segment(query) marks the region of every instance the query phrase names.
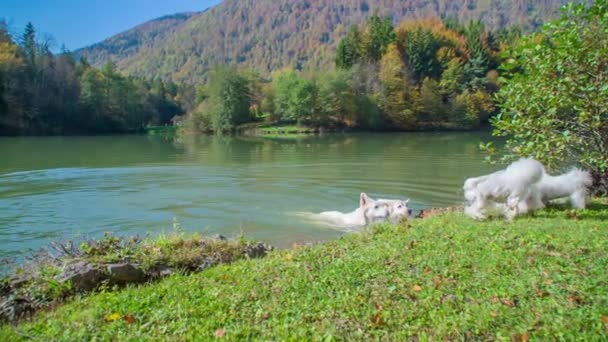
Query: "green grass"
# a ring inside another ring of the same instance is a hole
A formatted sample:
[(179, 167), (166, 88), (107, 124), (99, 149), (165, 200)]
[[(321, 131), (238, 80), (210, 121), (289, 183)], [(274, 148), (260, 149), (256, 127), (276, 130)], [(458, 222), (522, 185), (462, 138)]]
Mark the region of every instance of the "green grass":
[(80, 299), (17, 326), (5, 325), (0, 330), (0, 340), (13, 341), (28, 338), (44, 340), (89, 340), (95, 338), (106, 340), (209, 340), (221, 336), (229, 340), (253, 339), (258, 340), (406, 340), (414, 337), (420, 340), (495, 340), (558, 340), (607, 340), (608, 333), (608, 202), (596, 202), (589, 210), (548, 209), (510, 223), (502, 221), (474, 222), (459, 213), (451, 213), (413, 221), (404, 225), (383, 225), (359, 234), (351, 234), (335, 241), (299, 249), (274, 252), (266, 259), (241, 261), (212, 268), (198, 274), (173, 276), (153, 285), (131, 287), (115, 292), (101, 293)]
[(258, 122), (253, 122), (240, 125), (237, 129), (237, 131), (244, 135), (259, 136), (267, 138), (288, 138), (290, 139), (306, 137), (319, 132), (318, 128), (297, 124), (291, 124), (293, 125), (276, 123)]

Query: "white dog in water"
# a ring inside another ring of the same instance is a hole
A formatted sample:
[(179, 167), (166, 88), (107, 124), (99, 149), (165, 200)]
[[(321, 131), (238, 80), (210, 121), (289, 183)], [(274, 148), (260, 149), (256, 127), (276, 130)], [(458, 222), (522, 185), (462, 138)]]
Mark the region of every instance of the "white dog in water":
[(365, 193), (361, 193), (359, 207), (353, 211), (348, 213), (344, 213), (337, 211), (327, 211), (316, 214), (302, 213), (307, 217), (316, 221), (340, 228), (358, 228), (377, 223), (381, 223), (387, 221), (398, 223), (402, 218), (406, 218), (410, 216), (412, 211), (407, 205), (410, 200), (397, 200), (381, 199), (375, 200), (371, 198)]
[(389, 206), (389, 213), (388, 220), (392, 223), (399, 223), (403, 219), (409, 218), (412, 214), (412, 209), (408, 207), (409, 199), (403, 200), (377, 199), (377, 202), (382, 203), (387, 203)]
[(385, 202), (381, 202), (373, 200), (364, 193), (361, 193), (359, 207), (353, 211), (348, 213), (344, 213), (337, 211), (328, 211), (313, 215), (313, 219), (321, 220), (336, 226), (345, 228), (360, 227), (385, 221), (390, 214), (389, 204)]
[[(532, 196), (536, 189), (534, 185), (542, 179), (544, 172), (544, 168), (542, 164), (534, 159), (523, 158), (508, 166), (506, 169), (495, 172), (491, 174), (479, 177), (467, 179), (463, 187), (467, 204), (465, 208), (465, 214), (476, 219), (485, 219), (492, 211), (496, 211), (509, 219), (513, 219), (516, 215), (526, 213), (541, 204), (535, 201), (536, 197)], [(532, 201), (536, 203), (527, 203)]]

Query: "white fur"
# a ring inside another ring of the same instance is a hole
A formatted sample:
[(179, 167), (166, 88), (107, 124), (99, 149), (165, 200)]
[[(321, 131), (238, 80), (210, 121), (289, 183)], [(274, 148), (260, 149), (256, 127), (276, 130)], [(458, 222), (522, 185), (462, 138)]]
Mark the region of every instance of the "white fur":
[(496, 209), (503, 210), (504, 216), (510, 219), (520, 214), (526, 213), (530, 210), (530, 206), (527, 202), (521, 200), (534, 199), (532, 195), (534, 191), (533, 185), (541, 179), (544, 173), (544, 168), (541, 163), (533, 159), (523, 158), (508, 166), (506, 169), (484, 176), (474, 178), (470, 178), (465, 181), (463, 188), (467, 202), (465, 209), (465, 214), (475, 219), (485, 219), (491, 211)]
[(504, 172), (504, 170), (500, 170), (491, 174), (483, 176), (478, 177), (474, 177), (466, 179), (463, 187), (465, 199), (468, 205), (472, 204), (476, 199), (478, 195), (476, 189), (478, 184), (486, 180), (491, 177), (497, 177), (499, 174)]
[(403, 200), (377, 199), (377, 203), (384, 203), (388, 204), (389, 208), (389, 213), (388, 220), (392, 223), (397, 223), (403, 219), (406, 219), (410, 217), (412, 213), (412, 209), (408, 207), (409, 199)]
[(346, 228), (351, 228), (362, 227), (368, 225), (385, 221), (390, 215), (388, 203), (381, 202), (373, 200), (364, 193), (360, 193), (360, 204), (358, 208), (353, 211), (348, 213), (344, 213), (336, 211), (327, 211), (312, 215), (313, 219), (324, 222), (337, 227)]
[(545, 173), (540, 181), (537, 185), (540, 197), (545, 204), (550, 200), (568, 197), (572, 206), (572, 207), (582, 209), (586, 207), (588, 196), (588, 189), (592, 184), (592, 179), (590, 173), (586, 171), (578, 169), (574, 169), (566, 173), (558, 176), (552, 176)]

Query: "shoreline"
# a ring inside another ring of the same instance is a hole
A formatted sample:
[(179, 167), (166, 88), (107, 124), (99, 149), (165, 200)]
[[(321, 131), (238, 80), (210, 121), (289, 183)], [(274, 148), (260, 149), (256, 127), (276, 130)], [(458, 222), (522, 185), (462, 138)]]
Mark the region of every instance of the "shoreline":
[[(233, 262), (241, 258), (260, 258), (276, 248), (263, 242), (247, 241), (242, 237), (228, 239), (219, 234), (212, 237), (205, 237), (196, 232), (188, 234), (179, 232), (168, 235), (161, 234), (157, 237), (145, 240), (138, 236), (122, 237), (108, 233), (102, 238), (95, 240), (53, 242), (47, 247), (33, 253), (33, 261), (14, 263), (13, 270), (0, 277), (0, 322), (17, 322), (35, 315), (46, 307), (60, 305), (77, 295), (92, 293), (106, 285), (123, 287), (134, 284), (150, 285), (177, 272), (188, 274), (200, 272), (210, 267)], [(169, 261), (166, 257), (145, 255), (150, 248), (161, 254), (160, 245), (164, 244), (163, 240), (174, 240), (174, 248), (194, 249), (208, 245), (213, 245), (213, 250), (200, 250), (180, 260)], [(422, 209), (416, 216), (404, 221), (419, 220), (434, 216), (461, 210), (457, 205), (447, 207), (433, 207)], [(44, 303), (35, 304), (31, 297), (31, 292), (47, 291), (48, 284), (57, 287), (48, 293), (53, 298), (47, 298)], [(239, 249), (241, 254), (217, 258), (209, 258), (209, 253), (213, 254), (215, 249), (221, 250), (226, 248)], [(284, 250), (294, 250), (303, 246), (312, 246), (331, 242), (331, 240), (317, 243), (296, 244)]]

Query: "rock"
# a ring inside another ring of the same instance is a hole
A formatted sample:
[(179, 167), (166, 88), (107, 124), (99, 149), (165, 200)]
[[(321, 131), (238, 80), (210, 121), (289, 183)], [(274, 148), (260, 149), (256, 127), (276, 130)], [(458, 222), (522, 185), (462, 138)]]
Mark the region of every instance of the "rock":
[(107, 267), (109, 278), (111, 284), (122, 285), (133, 283), (137, 283), (142, 282), (146, 280), (146, 276), (145, 274), (138, 265), (129, 263), (120, 263), (116, 264), (108, 264)]
[(73, 289), (77, 291), (89, 291), (95, 289), (106, 277), (104, 273), (100, 269), (93, 265), (83, 261), (79, 261), (66, 266), (62, 274), (59, 278), (59, 281), (63, 283), (67, 282), (71, 282)]
[(149, 269), (146, 272), (146, 276), (153, 279), (166, 277), (171, 275), (174, 273), (174, 269), (166, 265), (162, 264), (158, 264), (153, 266)]
[(175, 271), (171, 268), (168, 268), (164, 269), (159, 272), (159, 276), (162, 277), (166, 277), (172, 275), (174, 272)]
[(209, 258), (205, 258), (205, 260), (195, 269), (198, 271), (202, 271), (217, 264), (218, 263)]
[(245, 255), (249, 258), (255, 258), (264, 257), (269, 251), (273, 250), (273, 246), (267, 245), (263, 243), (258, 243), (250, 244), (252, 243), (245, 245), (245, 252), (244, 250)]

